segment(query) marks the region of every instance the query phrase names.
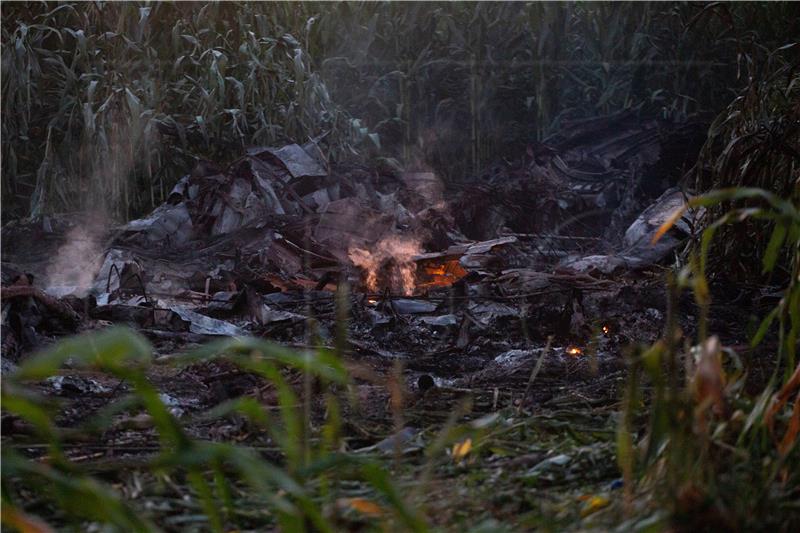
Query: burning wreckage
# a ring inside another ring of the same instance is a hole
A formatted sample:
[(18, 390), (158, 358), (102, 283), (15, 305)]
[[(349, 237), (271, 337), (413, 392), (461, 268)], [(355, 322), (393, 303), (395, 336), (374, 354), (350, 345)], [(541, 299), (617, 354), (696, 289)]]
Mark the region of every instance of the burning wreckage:
[[(510, 401), (547, 400), (548, 391), (519, 395), (549, 337), (553, 348), (541, 373), (580, 389), (580, 384), (606, 380), (613, 387), (622, 363), (615, 347), (625, 340), (651, 341), (659, 334), (664, 302), (653, 273), (693, 232), (701, 213), (689, 213), (656, 245), (650, 244), (653, 233), (685, 200), (677, 186), (698, 148), (703, 124), (643, 120), (628, 112), (567, 124), (557, 136), (530, 147), (516, 160), (496, 163), (473, 181), (446, 188), (432, 171), (384, 172), (361, 166), (329, 166), (316, 144), (251, 149), (225, 169), (203, 160), (176, 185), (165, 202), (146, 217), (109, 230), (85, 217), (52, 217), (3, 227), (2, 348), (3, 368), (12, 367), (22, 356), (61, 335), (114, 323), (132, 324), (150, 338), (160, 354), (168, 354), (212, 336), (255, 335), (296, 347), (334, 344), (337, 298), (348, 300), (347, 352), (352, 359), (385, 374), (401, 361), (409, 389), (470, 387), (474, 391), (494, 391), (491, 402), (497, 407), (497, 389), (512, 390)], [(229, 374), (217, 368), (198, 372), (182, 390), (177, 379), (159, 384), (183, 411), (220, 402), (211, 385)], [(96, 376), (71, 375), (69, 368), (46, 384), (57, 393), (104, 394), (114, 387)], [(237, 387), (226, 381), (224, 397)], [(344, 281), (351, 290), (337, 293)]]

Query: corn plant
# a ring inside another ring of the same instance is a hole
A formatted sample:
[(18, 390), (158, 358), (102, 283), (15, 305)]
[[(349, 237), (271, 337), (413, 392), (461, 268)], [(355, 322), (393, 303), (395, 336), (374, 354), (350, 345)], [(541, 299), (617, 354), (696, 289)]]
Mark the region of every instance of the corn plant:
[(102, 208), (109, 216), (125, 219), (162, 202), (177, 178), (188, 172), (199, 157), (231, 161), (250, 144), (306, 143), (311, 137), (330, 132), (332, 156), (352, 152), (356, 143), (347, 115), (333, 102), (302, 41), (302, 25), (297, 17), (308, 10), (284, 4), (250, 4), (239, 6), (211, 3), (196, 5), (127, 3), (3, 6), (3, 110), (3, 127), (4, 191), (11, 198), (19, 196), (31, 198), (26, 214)]
[[(734, 187), (759, 187), (797, 204), (800, 200), (800, 190), (797, 179), (800, 174), (800, 108), (796, 105), (800, 94), (800, 75), (794, 66), (800, 53), (800, 43), (794, 42), (770, 51), (759, 49), (741, 58), (741, 74), (750, 80), (746, 87), (714, 121), (709, 130), (708, 139), (700, 155), (695, 174), (695, 187), (699, 190)], [(770, 232), (765, 230), (764, 216), (749, 217), (746, 223), (721, 227), (720, 238), (713, 245), (711, 274), (736, 279), (758, 279), (762, 269), (760, 253), (768, 245)], [(784, 279), (791, 273), (790, 254), (784, 254), (777, 263), (778, 268), (762, 272), (773, 274), (765, 282)], [(721, 201), (712, 207), (711, 216), (719, 217), (731, 206)]]
[(519, 154), (526, 144), (553, 135), (564, 118), (590, 116), (629, 108), (681, 118), (697, 112), (717, 112), (731, 89), (746, 84), (747, 64), (756, 64), (762, 46), (777, 48), (796, 35), (797, 8), (789, 4), (682, 4), (638, 3), (627, 5), (548, 3), (348, 3), (155, 4), (127, 3), (3, 4), (3, 109), (3, 152), (3, 191), (16, 215), (78, 209), (106, 202), (112, 214), (124, 219), (158, 204), (197, 158), (231, 161), (248, 144), (303, 143), (324, 133), (332, 160), (380, 154), (409, 166), (431, 166), (454, 182), (476, 173), (491, 159)]

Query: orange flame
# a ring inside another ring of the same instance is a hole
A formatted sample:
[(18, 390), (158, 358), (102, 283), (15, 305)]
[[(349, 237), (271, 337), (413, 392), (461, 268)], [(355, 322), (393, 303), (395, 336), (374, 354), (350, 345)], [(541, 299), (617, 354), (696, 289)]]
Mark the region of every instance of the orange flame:
[(418, 282), (418, 286), (426, 288), (431, 287), (448, 287), (463, 277), (467, 275), (467, 271), (462, 267), (458, 259), (451, 259), (441, 263), (427, 262), (422, 264), (421, 275), (422, 280)]
[(566, 349), (566, 352), (568, 355), (577, 356), (582, 354), (582, 349), (578, 347), (574, 346), (571, 346)]
[(377, 291), (379, 287), (379, 281), (393, 290), (401, 291), (404, 295), (412, 295), (416, 286), (416, 265), (413, 258), (421, 253), (422, 249), (419, 240), (415, 238), (396, 235), (388, 235), (377, 242), (371, 251), (356, 247), (351, 247), (348, 251), (348, 255), (353, 264), (362, 268), (365, 273), (365, 284), (370, 291)]

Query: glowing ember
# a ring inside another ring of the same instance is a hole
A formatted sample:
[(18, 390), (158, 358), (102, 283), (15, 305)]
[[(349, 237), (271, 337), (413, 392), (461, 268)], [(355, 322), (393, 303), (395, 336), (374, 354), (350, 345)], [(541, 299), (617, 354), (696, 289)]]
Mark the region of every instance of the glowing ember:
[(377, 242), (373, 249), (367, 250), (356, 247), (351, 247), (348, 252), (350, 260), (364, 271), (364, 283), (368, 290), (376, 292), (381, 288), (389, 288), (394, 291), (399, 291), (406, 295), (412, 295), (416, 286), (416, 263), (412, 260), (415, 256), (420, 254), (422, 250), (419, 240), (415, 238), (396, 235), (389, 235)]
[(578, 347), (572, 346), (571, 346), (566, 349), (566, 352), (568, 355), (577, 356), (582, 354), (582, 349)]
[(610, 330), (609, 326), (605, 325), (602, 328), (603, 333), (606, 335), (608, 335), (610, 331)]
[(370, 298), (369, 300), (368, 298), (368, 302), (370, 305), (374, 305), (377, 304), (378, 301), (375, 299)]
[(428, 262), (422, 265), (420, 271), (420, 281), (418, 281), (418, 287), (424, 288), (437, 287), (448, 287), (463, 277), (467, 275), (467, 271), (462, 267), (458, 259), (454, 259), (439, 263)]

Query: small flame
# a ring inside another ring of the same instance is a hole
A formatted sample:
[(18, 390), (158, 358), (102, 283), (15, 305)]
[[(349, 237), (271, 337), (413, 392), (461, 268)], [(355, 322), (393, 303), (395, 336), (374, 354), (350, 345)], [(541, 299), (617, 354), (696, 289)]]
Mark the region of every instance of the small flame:
[(376, 243), (371, 251), (356, 247), (351, 247), (347, 253), (353, 264), (362, 268), (365, 273), (364, 282), (369, 290), (375, 292), (379, 290), (381, 284), (388, 285), (391, 289), (400, 291), (405, 295), (412, 295), (416, 286), (416, 264), (412, 258), (421, 253), (422, 249), (419, 239), (395, 235), (388, 235)]
[(370, 298), (367, 300), (370, 305), (373, 305), (377, 304), (378, 300), (371, 298)]
[(603, 327), (602, 325), (602, 330), (605, 335), (608, 335), (610, 331), (610, 330), (609, 326), (605, 325)]
[(451, 259), (441, 263), (427, 262), (422, 264), (421, 275), (421, 280), (417, 285), (423, 288), (436, 287), (448, 287), (460, 279), (467, 275), (467, 271), (462, 267), (458, 259)]
[(582, 349), (578, 347), (574, 346), (571, 346), (566, 349), (566, 353), (569, 355), (574, 356), (578, 356), (582, 354)]

